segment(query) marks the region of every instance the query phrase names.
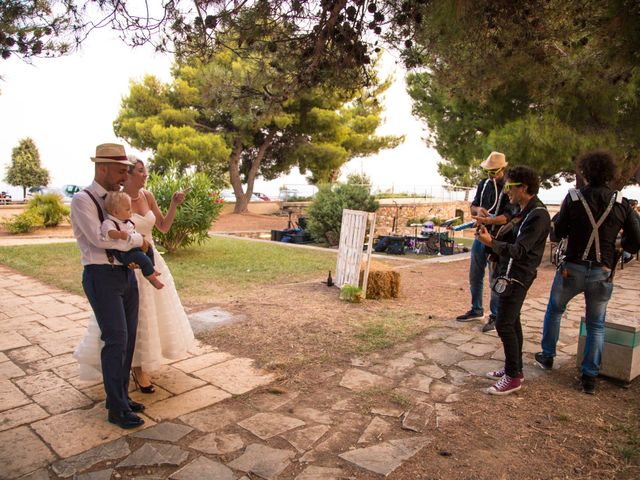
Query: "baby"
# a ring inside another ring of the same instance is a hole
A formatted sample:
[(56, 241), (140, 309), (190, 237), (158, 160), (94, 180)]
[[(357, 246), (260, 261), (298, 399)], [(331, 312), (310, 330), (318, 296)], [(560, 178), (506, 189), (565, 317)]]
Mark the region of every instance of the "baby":
[[(126, 240), (130, 234), (135, 233), (135, 224), (130, 220), (131, 214), (131, 199), (128, 194), (121, 192), (108, 192), (105, 199), (104, 206), (107, 213), (107, 217), (103, 222), (101, 226), (101, 231), (102, 237), (117, 240), (121, 239)], [(136, 264), (140, 267), (142, 272), (145, 277), (155, 288), (160, 289), (165, 285), (157, 279), (160, 273), (155, 270), (154, 263), (153, 249), (150, 246), (145, 253), (139, 246), (128, 251), (111, 250), (111, 252), (123, 265)]]

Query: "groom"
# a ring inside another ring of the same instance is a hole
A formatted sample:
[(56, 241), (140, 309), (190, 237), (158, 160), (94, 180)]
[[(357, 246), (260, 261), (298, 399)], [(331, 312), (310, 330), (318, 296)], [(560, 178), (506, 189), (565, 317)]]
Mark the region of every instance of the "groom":
[(133, 270), (119, 263), (106, 249), (129, 250), (147, 243), (139, 233), (132, 234), (125, 240), (102, 240), (100, 233), (100, 225), (104, 217), (103, 202), (108, 191), (118, 191), (126, 179), (129, 163), (123, 146), (118, 144), (97, 145), (95, 157), (91, 158), (95, 165), (95, 177), (91, 185), (74, 196), (71, 205), (71, 223), (81, 254), (81, 261), (84, 267), (82, 282), (84, 291), (96, 317), (104, 344), (100, 354), (108, 415), (108, 421), (126, 429), (141, 426), (145, 421), (134, 413), (144, 410), (144, 405), (133, 401), (128, 396), (129, 375), (135, 343), (138, 318), (138, 287)]

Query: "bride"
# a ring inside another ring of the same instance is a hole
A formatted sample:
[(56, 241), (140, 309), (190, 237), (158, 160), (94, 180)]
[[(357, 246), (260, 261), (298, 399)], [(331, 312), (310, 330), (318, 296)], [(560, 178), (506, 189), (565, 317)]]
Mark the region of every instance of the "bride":
[[(186, 357), (194, 342), (194, 335), (177, 293), (172, 276), (164, 260), (154, 247), (155, 269), (161, 273), (161, 280), (165, 285), (164, 289), (158, 290), (145, 280), (140, 270), (135, 270), (139, 291), (139, 310), (137, 335), (133, 361), (133, 379), (142, 393), (151, 393), (155, 391), (149, 373), (157, 369), (168, 360), (175, 360)], [(152, 245), (152, 230), (154, 226), (161, 232), (166, 233), (171, 227), (178, 207), (184, 200), (185, 196), (183, 192), (175, 192), (166, 215), (162, 214), (152, 193), (144, 189), (148, 174), (144, 163), (138, 159), (134, 159), (134, 163), (129, 168), (129, 174), (123, 190), (132, 198), (132, 218), (138, 232), (143, 234)], [(84, 338), (74, 354), (80, 365), (80, 379), (95, 379), (101, 376), (100, 353), (102, 348), (101, 333), (94, 316), (92, 315)]]

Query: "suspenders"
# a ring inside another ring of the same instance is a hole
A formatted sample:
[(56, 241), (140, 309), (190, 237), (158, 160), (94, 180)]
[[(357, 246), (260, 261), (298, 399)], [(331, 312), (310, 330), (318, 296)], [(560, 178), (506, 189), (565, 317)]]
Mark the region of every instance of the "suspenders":
[[(99, 219), (101, 223), (104, 221), (104, 216), (103, 209), (97, 201), (93, 194), (87, 189), (82, 191), (88, 194), (88, 195), (95, 205), (97, 209)], [(113, 253), (109, 250), (105, 250), (106, 255), (109, 262), (113, 267), (114, 261), (114, 257)], [(120, 230), (117, 224), (116, 225), (116, 229)]]
[(591, 248), (595, 243), (596, 262), (601, 263), (601, 256), (599, 232), (599, 228), (604, 222), (611, 211), (616, 201), (621, 202), (621, 198), (618, 200), (618, 192), (614, 192), (607, 207), (601, 217), (596, 221), (590, 208), (580, 190), (573, 188), (568, 191), (572, 201), (580, 200), (585, 210), (592, 227), (592, 231), (585, 249), (582, 256), (582, 260), (587, 260), (588, 255)]

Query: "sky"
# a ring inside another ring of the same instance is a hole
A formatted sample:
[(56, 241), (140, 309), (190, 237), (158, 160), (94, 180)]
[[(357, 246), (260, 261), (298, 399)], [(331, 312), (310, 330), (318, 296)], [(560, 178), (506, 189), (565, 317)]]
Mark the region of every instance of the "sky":
[[(31, 65), (15, 57), (0, 64), (0, 188), (11, 193), (14, 198), (22, 198), (22, 188), (5, 185), (4, 178), (7, 166), (11, 163), (11, 151), (23, 137), (31, 137), (39, 149), (42, 165), (51, 172), (50, 187), (61, 187), (66, 184), (86, 185), (92, 181), (93, 164), (90, 160), (98, 144), (111, 142), (126, 143), (114, 135), (112, 124), (120, 107), (121, 99), (128, 93), (130, 80), (140, 81), (145, 74), (152, 74), (164, 81), (170, 81), (171, 56), (156, 53), (148, 46), (133, 48), (126, 46), (111, 30), (104, 29), (93, 32), (77, 52), (54, 59), (35, 59)], [(397, 147), (363, 159), (354, 159), (342, 168), (342, 179), (350, 172), (363, 172), (370, 176), (374, 185), (381, 190), (412, 191), (439, 196), (444, 182), (437, 171), (438, 153), (422, 140), (428, 136), (427, 126), (411, 115), (411, 100), (405, 90), (404, 72), (390, 53), (385, 53), (382, 63), (382, 76), (393, 74), (394, 81), (384, 96), (384, 123), (378, 130), (379, 134), (405, 135), (405, 142)], [(310, 189), (304, 177), (296, 171), (271, 182), (256, 181), (255, 190), (274, 197), (283, 184), (304, 193)], [(567, 187), (563, 186), (540, 195), (543, 199), (559, 201), (565, 196)], [(128, 148), (129, 152), (146, 160), (152, 152), (141, 152)], [(624, 193), (635, 198), (640, 197), (640, 187)]]

